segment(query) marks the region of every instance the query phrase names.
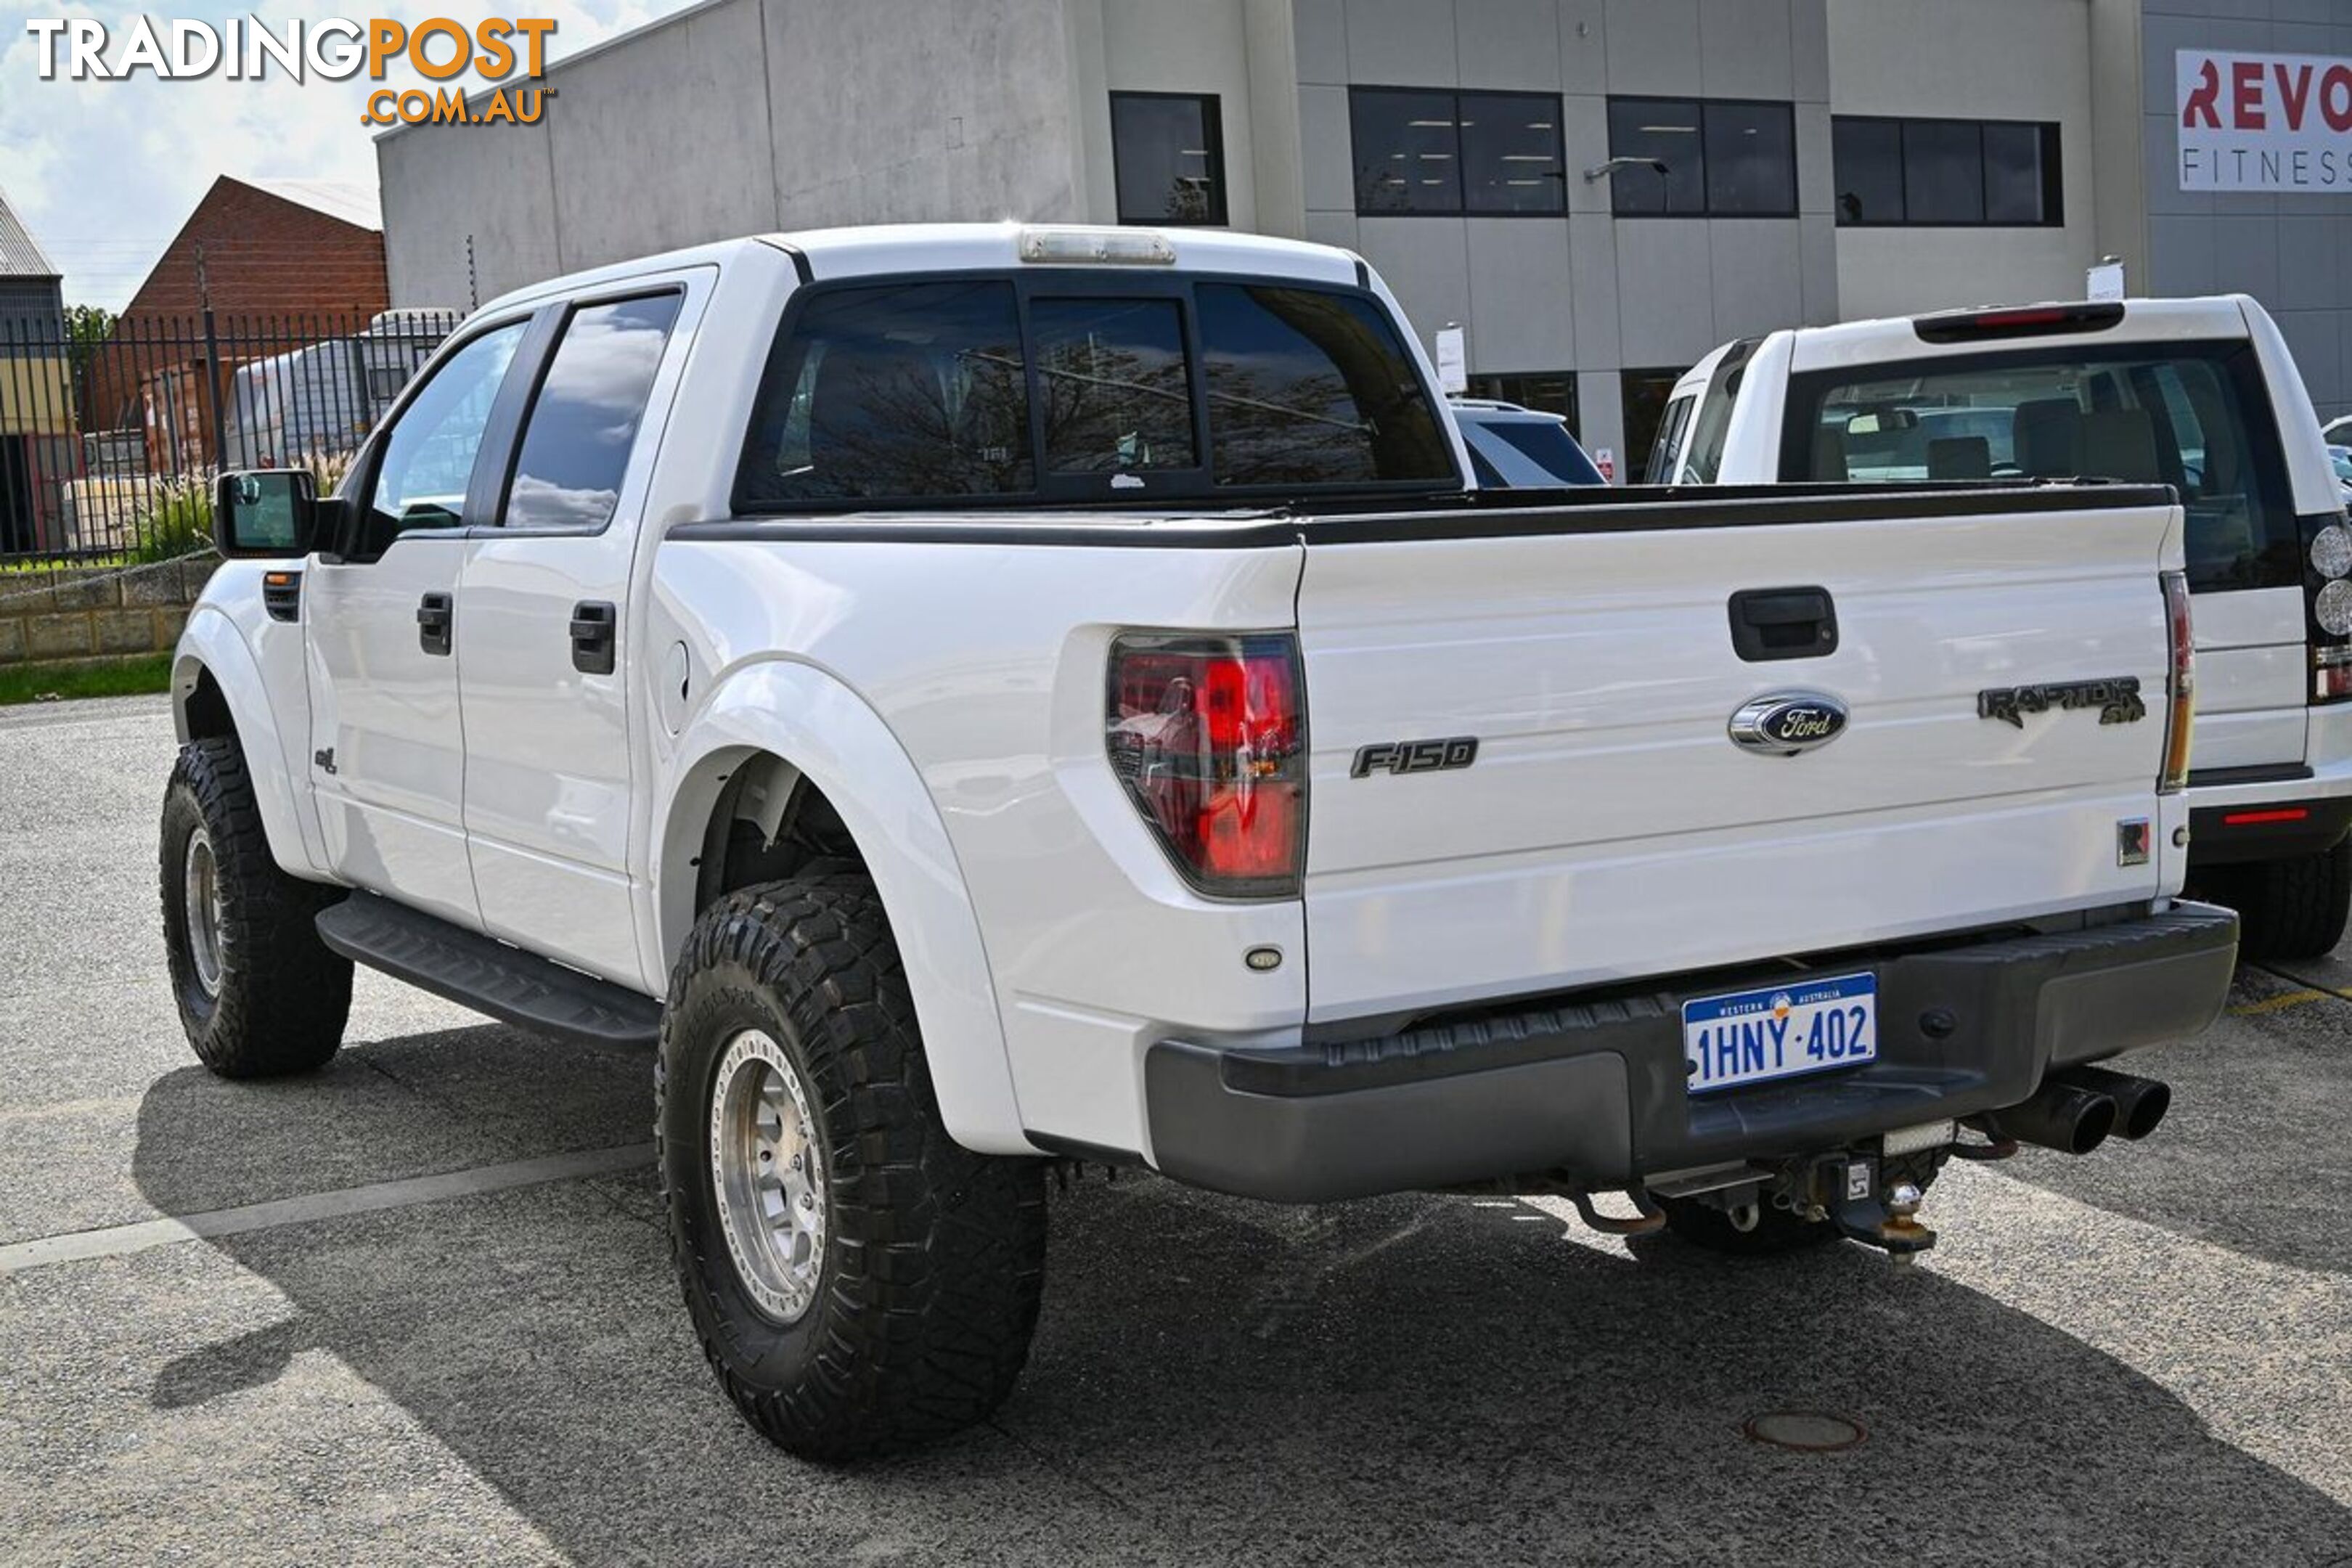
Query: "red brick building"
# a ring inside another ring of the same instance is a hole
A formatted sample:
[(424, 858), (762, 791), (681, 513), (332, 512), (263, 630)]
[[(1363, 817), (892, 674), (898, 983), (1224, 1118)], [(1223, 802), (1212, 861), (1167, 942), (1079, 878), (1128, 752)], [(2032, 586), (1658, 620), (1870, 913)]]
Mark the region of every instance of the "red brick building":
[(88, 379), (87, 428), (144, 428), (151, 465), (162, 471), (196, 468), (209, 459), (212, 419), (202, 346), (202, 312), (210, 308), (219, 338), (223, 378), (241, 358), (237, 340), (268, 337), (273, 353), (308, 331), (336, 334), (357, 331), (389, 304), (381, 221), (372, 188), (320, 182), (247, 181), (224, 175), (215, 180), (133, 295)]

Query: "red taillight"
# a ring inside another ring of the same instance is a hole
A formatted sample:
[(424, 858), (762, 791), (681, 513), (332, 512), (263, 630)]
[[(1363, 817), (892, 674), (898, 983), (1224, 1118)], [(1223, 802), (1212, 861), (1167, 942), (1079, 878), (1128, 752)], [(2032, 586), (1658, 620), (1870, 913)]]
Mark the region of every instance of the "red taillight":
[(2194, 710), (2194, 658), (2189, 591), (2183, 573), (2167, 572), (2160, 574), (2166, 606), (2170, 656), (2167, 727), (2163, 765), (2157, 786), (2159, 795), (2177, 793), (2185, 787), (2189, 766)]
[(1182, 874), (1201, 891), (1229, 897), (1290, 897), (1297, 895), (1305, 847), (1305, 725), (1296, 642), (1288, 633), (1233, 637), (1133, 633), (1115, 638), (1110, 654), (1107, 740), (1112, 767)]
[(2312, 655), (2314, 677), (2312, 700), (2314, 703), (2335, 702), (2352, 696), (2352, 646), (2313, 647)]
[(2222, 818), (2223, 826), (2249, 826), (2306, 821), (2309, 815), (2308, 808), (2294, 807), (2226, 813)]

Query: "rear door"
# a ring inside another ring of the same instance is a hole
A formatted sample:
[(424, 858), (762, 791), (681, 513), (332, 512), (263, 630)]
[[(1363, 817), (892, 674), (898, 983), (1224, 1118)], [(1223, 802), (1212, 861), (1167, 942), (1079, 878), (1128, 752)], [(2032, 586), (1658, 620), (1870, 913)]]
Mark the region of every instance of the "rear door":
[(691, 326), (680, 315), (707, 288), (707, 272), (647, 281), (564, 305), (541, 378), (532, 392), (488, 527), (470, 541), (458, 589), (460, 672), (466, 755), (464, 818), (484, 926), (489, 933), (625, 984), (641, 982), (627, 862), (632, 780), (632, 689), (648, 689), (645, 651), (628, 642), (630, 588), (652, 457)]
[[(2168, 642), (2158, 572), (2178, 543), (2179, 512), (2163, 492), (2141, 489), (1585, 506), (1422, 523), (1375, 518), (1311, 524), (1298, 609), (1312, 749), (1307, 908), (1315, 1019), (1351, 1018), (1738, 963), (2144, 899), (2159, 891), (2167, 823), (2157, 819)], [(1801, 755), (1764, 754), (1734, 740), (1735, 715), (1772, 697), (1820, 703), (1845, 713), (1843, 732)], [(2018, 712), (1980, 694), (2054, 684), (2041, 710)], [(2133, 824), (2152, 846), (2145, 862), (2118, 852)]]

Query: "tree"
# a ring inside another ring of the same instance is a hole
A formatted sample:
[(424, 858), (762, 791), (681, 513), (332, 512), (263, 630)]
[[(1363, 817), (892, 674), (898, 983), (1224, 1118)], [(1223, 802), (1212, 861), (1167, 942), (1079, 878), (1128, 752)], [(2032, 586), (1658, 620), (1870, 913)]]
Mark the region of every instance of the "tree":
[(110, 339), (116, 323), (116, 315), (103, 307), (83, 304), (66, 306), (65, 312), (70, 364), (77, 380), (101, 346)]
[(65, 307), (68, 371), (75, 404), (85, 420), (96, 424), (90, 414), (91, 374), (96, 361), (110, 341), (118, 321), (115, 313), (97, 305), (77, 304)]

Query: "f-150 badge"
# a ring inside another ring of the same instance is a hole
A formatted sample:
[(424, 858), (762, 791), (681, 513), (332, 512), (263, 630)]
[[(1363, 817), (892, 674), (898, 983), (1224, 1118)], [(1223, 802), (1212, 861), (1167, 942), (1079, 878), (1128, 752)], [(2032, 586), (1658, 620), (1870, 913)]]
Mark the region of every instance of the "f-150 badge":
[(1355, 752), (1349, 776), (1361, 779), (1375, 772), (1400, 774), (1465, 768), (1475, 763), (1478, 748), (1477, 738), (1466, 737), (1376, 743), (1363, 746)]
[(1983, 689), (1977, 695), (1979, 718), (2000, 721), (2021, 730), (2025, 715), (2057, 710), (2098, 709), (2101, 725), (2137, 722), (2147, 716), (2137, 677), (2126, 677)]

